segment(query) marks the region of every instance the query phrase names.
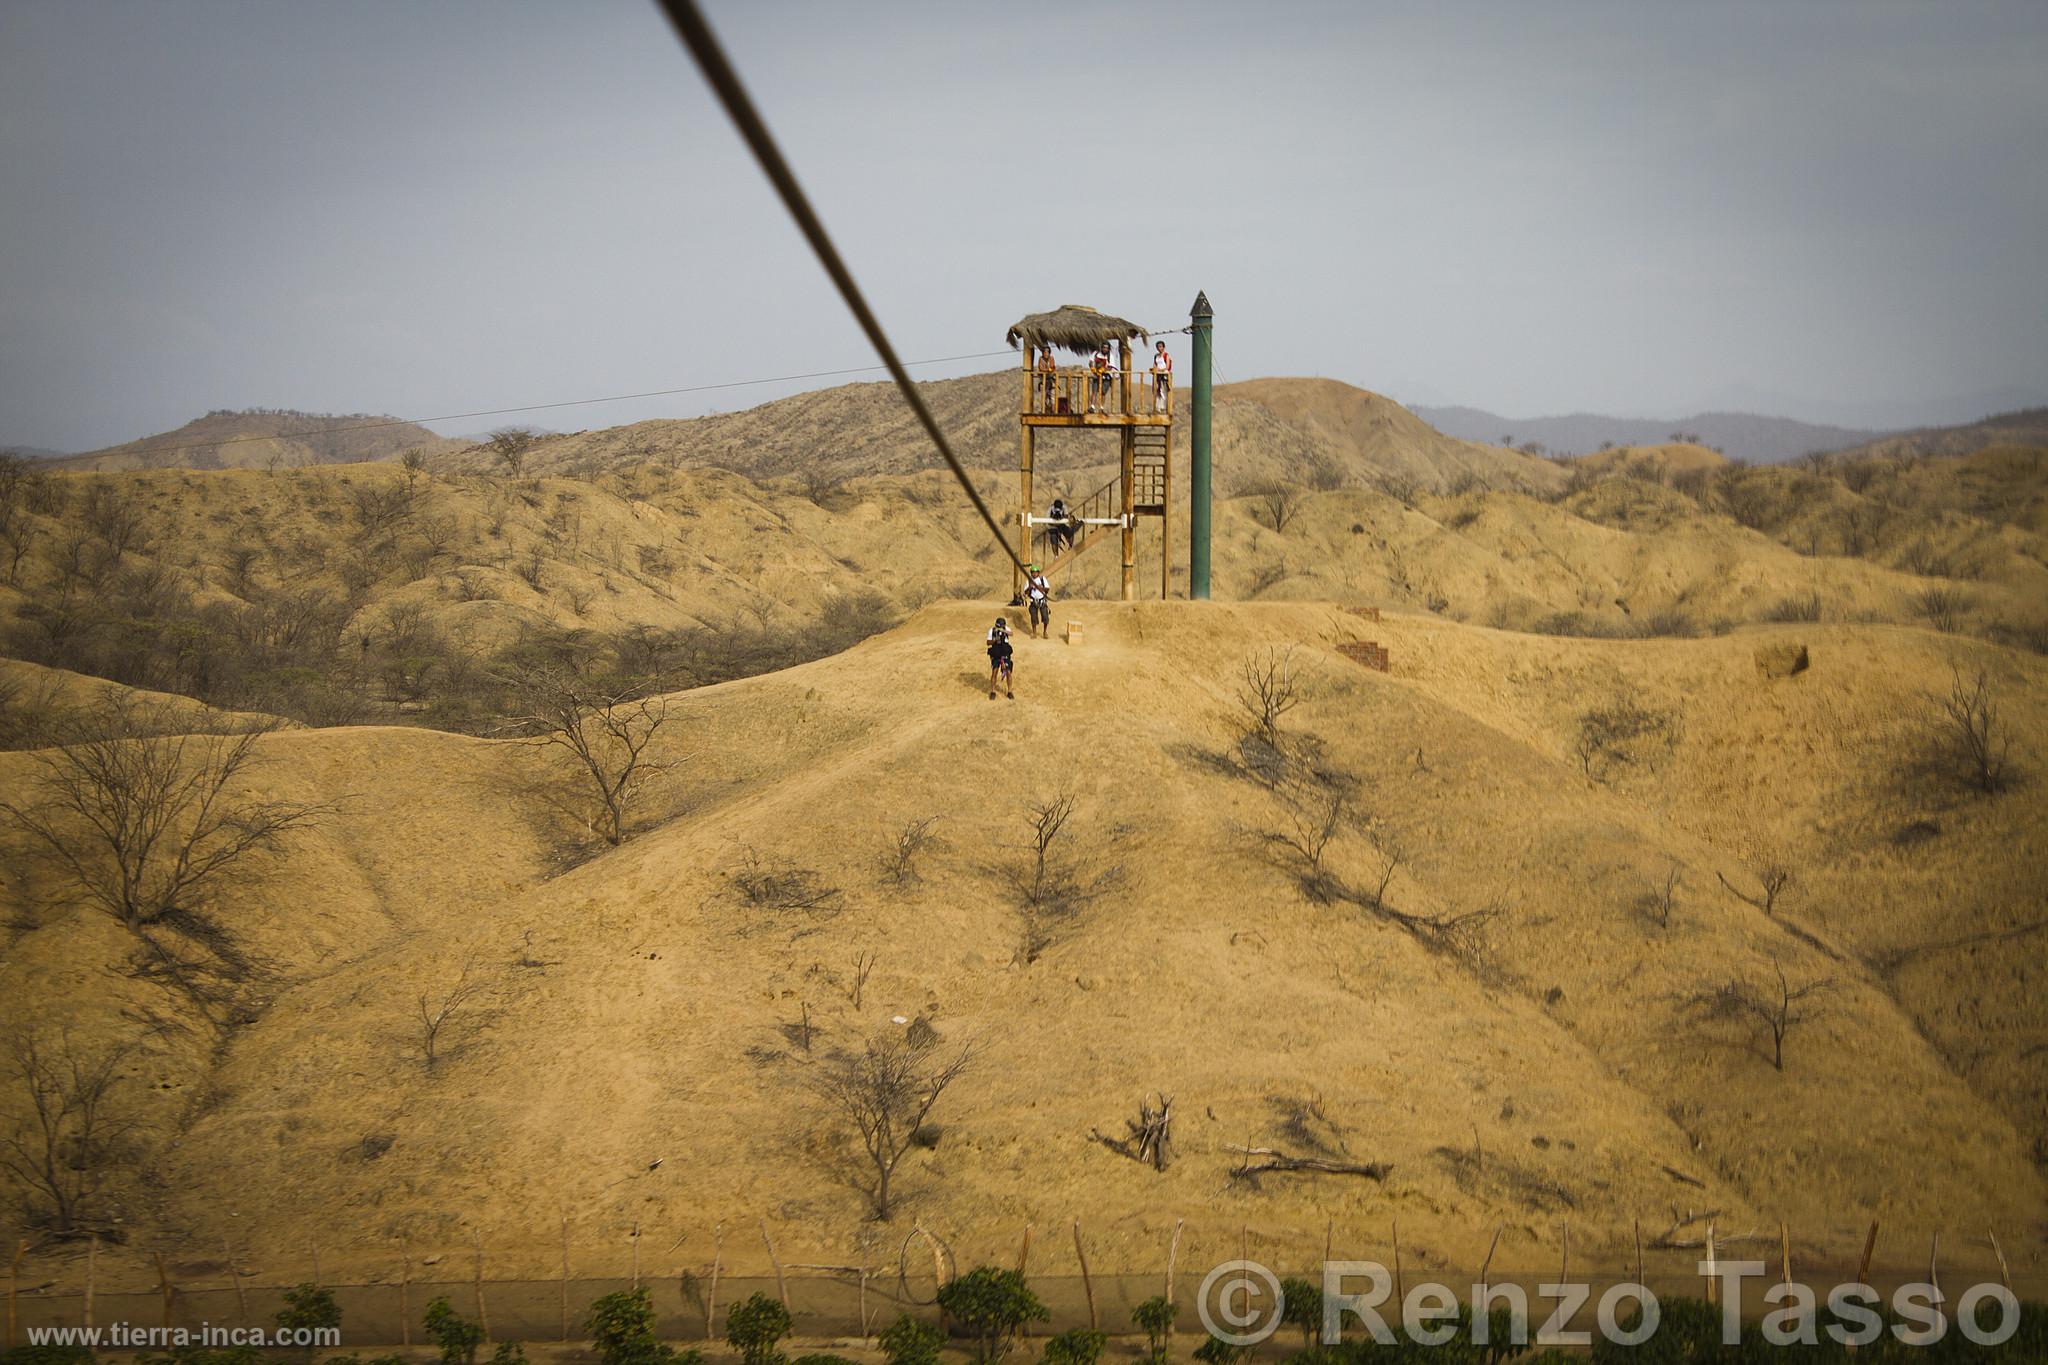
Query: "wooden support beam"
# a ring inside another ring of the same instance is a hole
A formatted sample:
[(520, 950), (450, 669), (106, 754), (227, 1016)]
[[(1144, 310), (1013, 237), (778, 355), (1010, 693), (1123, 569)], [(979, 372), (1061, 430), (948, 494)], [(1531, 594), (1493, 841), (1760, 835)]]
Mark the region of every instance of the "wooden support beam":
[(1121, 601), (1132, 601), (1135, 595), (1135, 519), (1128, 515), (1132, 506), (1134, 489), (1135, 429), (1128, 426), (1121, 428), (1121, 509), (1126, 515), (1122, 532)]

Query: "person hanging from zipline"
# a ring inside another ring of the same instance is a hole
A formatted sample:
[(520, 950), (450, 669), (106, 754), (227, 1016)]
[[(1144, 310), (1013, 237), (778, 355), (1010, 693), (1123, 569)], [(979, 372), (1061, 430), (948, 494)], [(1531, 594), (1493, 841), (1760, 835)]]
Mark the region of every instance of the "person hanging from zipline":
[(987, 636), (987, 651), (991, 668), (989, 699), (996, 699), (998, 684), (1014, 700), (1012, 681), (1013, 648), (1006, 618), (999, 616)]
[(1030, 633), (1036, 637), (1043, 628), (1043, 638), (1049, 638), (1050, 614), (1050, 585), (1039, 565), (1032, 563), (1025, 568), (1024, 591), (1028, 604)]
[(1047, 520), (1051, 523), (1047, 535), (1049, 553), (1056, 557), (1065, 549), (1071, 549), (1074, 542), (1074, 523), (1062, 497), (1054, 497), (1047, 512)]

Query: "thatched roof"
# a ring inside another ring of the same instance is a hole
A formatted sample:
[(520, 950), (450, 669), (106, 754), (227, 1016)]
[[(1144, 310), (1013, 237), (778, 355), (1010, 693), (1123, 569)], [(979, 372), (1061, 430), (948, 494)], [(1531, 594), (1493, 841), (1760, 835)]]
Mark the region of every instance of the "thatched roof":
[(1068, 304), (1050, 312), (1030, 315), (1013, 324), (1006, 334), (1006, 342), (1014, 348), (1050, 346), (1079, 355), (1091, 353), (1104, 343), (1147, 336), (1144, 328), (1127, 320), (1102, 313), (1090, 307)]

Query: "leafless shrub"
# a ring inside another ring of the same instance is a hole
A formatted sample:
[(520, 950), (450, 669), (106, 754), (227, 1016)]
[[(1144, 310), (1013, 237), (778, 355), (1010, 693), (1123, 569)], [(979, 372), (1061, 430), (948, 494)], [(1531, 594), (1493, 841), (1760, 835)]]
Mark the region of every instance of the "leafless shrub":
[(1685, 1007), (1711, 1021), (1745, 1022), (1761, 1028), (1770, 1042), (1769, 1056), (1776, 1071), (1784, 1072), (1784, 1043), (1790, 1032), (1824, 1013), (1814, 998), (1832, 989), (1833, 983), (1829, 978), (1812, 979), (1797, 986), (1791, 985), (1780, 963), (1773, 962), (1774, 981), (1731, 980), (1717, 988), (1687, 997)]
[(1672, 925), (1675, 909), (1675, 895), (1680, 879), (1680, 866), (1674, 861), (1661, 885), (1647, 888), (1637, 895), (1632, 907), (1635, 914), (1646, 923), (1660, 929), (1669, 929)]
[(935, 1040), (922, 1047), (889, 1033), (870, 1040), (861, 1052), (834, 1055), (812, 1083), (830, 1112), (847, 1128), (855, 1182), (867, 1198), (874, 1218), (887, 1221), (894, 1206), (894, 1182), (897, 1168), (946, 1090), (971, 1067), (976, 1051), (970, 1044), (941, 1060)]
[(839, 888), (825, 884), (815, 870), (765, 856), (751, 846), (741, 846), (741, 865), (731, 873), (730, 880), (742, 903), (752, 909), (771, 912), (790, 911), (824, 914), (837, 911), (842, 894)]
[(1032, 963), (1049, 947), (1060, 927), (1071, 921), (1123, 882), (1121, 866), (1098, 867), (1083, 858), (1067, 829), (1078, 808), (1074, 796), (1063, 792), (1027, 808), (1028, 836), (1019, 859), (1006, 870), (1024, 917), (1023, 960)]
[(1970, 595), (1957, 589), (1936, 585), (1927, 588), (1916, 594), (1913, 600), (1915, 611), (1940, 632), (1953, 634), (1961, 630), (1963, 617), (1973, 605)]
[(40, 748), (57, 738), (68, 709), (61, 699), (62, 685), (57, 675), (46, 675), (34, 680), (19, 673), (0, 673), (0, 750)]
[(1297, 788), (1284, 791), (1281, 802), (1283, 827), (1263, 833), (1268, 844), (1281, 852), (1294, 873), (1303, 895), (1314, 903), (1325, 904), (1339, 898), (1344, 889), (1325, 864), (1325, 856), (1343, 824), (1346, 809), (1343, 794), (1325, 789), (1305, 790)]
[(1821, 602), (1818, 592), (1811, 592), (1804, 596), (1789, 596), (1781, 598), (1766, 608), (1760, 616), (1763, 621), (1775, 623), (1818, 622), (1822, 615)]
[(1725, 889), (1738, 898), (1771, 916), (1775, 915), (1777, 902), (1793, 880), (1792, 870), (1775, 859), (1765, 858), (1753, 864), (1751, 871), (1759, 886), (1758, 894), (1752, 896), (1739, 890), (1717, 869), (1716, 875)]
[(1289, 573), (1284, 561), (1276, 559), (1258, 564), (1252, 568), (1246, 583), (1246, 598), (1256, 598), (1288, 577)]
[(924, 854), (942, 847), (943, 842), (933, 829), (939, 819), (938, 815), (907, 821), (896, 833), (882, 860), (882, 874), (885, 881), (897, 887), (912, 885), (922, 880), (918, 864)]
[(413, 485), (409, 482), (382, 487), (374, 483), (359, 483), (350, 485), (352, 511), (364, 536), (375, 537), (394, 527), (410, 515), (414, 497)]
[(1305, 699), (1307, 676), (1296, 664), (1294, 645), (1283, 648), (1268, 647), (1247, 655), (1240, 665), (1236, 699), (1250, 720), (1255, 733), (1277, 750), (1281, 742), (1279, 722)]
[(852, 966), (851, 979), (847, 991), (849, 1000), (857, 1011), (862, 1005), (866, 985), (878, 961), (878, 955), (871, 951), (864, 951), (856, 954)]
[(20, 1026), (7, 1035), (3, 1047), (10, 1075), (24, 1100), (22, 1119), (0, 1143), (0, 1166), (21, 1184), (29, 1221), (63, 1238), (115, 1227), (103, 1200), (108, 1181), (130, 1153), (130, 1137), (138, 1124), (119, 1109), (118, 1097), (131, 1049), (117, 1044), (88, 1049), (66, 1030), (53, 1033), (35, 1026)]
[(1951, 687), (1946, 697), (1934, 698), (1935, 749), (1938, 762), (1963, 783), (1985, 794), (1996, 794), (2008, 785), (2010, 736), (1984, 669), (1966, 679), (1959, 666), (1951, 666)]
[(500, 728), (569, 754), (595, 804), (589, 827), (609, 845), (618, 846), (626, 835), (628, 818), (652, 779), (674, 767), (674, 761), (656, 760), (649, 749), (669, 716), (666, 697), (647, 695), (638, 685), (605, 683), (566, 665), (537, 663), (502, 673), (498, 680), (510, 690), (515, 709)]

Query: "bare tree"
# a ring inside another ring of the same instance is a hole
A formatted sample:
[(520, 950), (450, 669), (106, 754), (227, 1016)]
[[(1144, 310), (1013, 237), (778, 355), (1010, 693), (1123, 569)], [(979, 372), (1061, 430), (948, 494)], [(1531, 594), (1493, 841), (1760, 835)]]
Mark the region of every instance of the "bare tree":
[(666, 696), (648, 696), (638, 685), (607, 685), (565, 665), (531, 665), (499, 678), (514, 692), (516, 711), (502, 726), (539, 744), (559, 748), (571, 756), (597, 806), (590, 827), (612, 847), (622, 843), (630, 814), (650, 780), (674, 766), (674, 761), (657, 761), (648, 750), (669, 716)]
[(1686, 1001), (1686, 1006), (1710, 1019), (1748, 1022), (1762, 1028), (1771, 1041), (1771, 1060), (1775, 1070), (1784, 1071), (1784, 1041), (1793, 1029), (1820, 1016), (1823, 1010), (1813, 1002), (1815, 997), (1833, 988), (1832, 978), (1818, 978), (1793, 987), (1779, 962), (1773, 961), (1774, 982), (1755, 982), (1736, 978), (1714, 990), (1695, 994)]
[(2008, 779), (2009, 736), (1983, 669), (1966, 681), (1959, 667), (1951, 666), (1951, 688), (1946, 698), (1937, 698), (1936, 728), (1939, 748), (1953, 770), (1960, 774), (1967, 784), (1988, 795), (2004, 789)]
[(939, 846), (940, 838), (932, 829), (940, 817), (931, 816), (906, 822), (897, 832), (882, 860), (882, 873), (885, 880), (899, 888), (921, 881), (918, 863), (924, 852)]
[(126, 1079), (123, 1070), (131, 1050), (118, 1044), (91, 1050), (77, 1043), (67, 1029), (55, 1034), (30, 1026), (11, 1032), (4, 1042), (4, 1060), (27, 1102), (22, 1120), (0, 1143), (0, 1167), (15, 1177), (27, 1192), (30, 1218), (60, 1236), (94, 1230), (103, 1220), (101, 1201), (106, 1183), (123, 1156), (136, 1121), (116, 1111), (115, 1093)]
[(1792, 882), (1792, 871), (1783, 864), (1773, 859), (1766, 858), (1752, 866), (1752, 872), (1759, 884), (1759, 893), (1753, 897), (1739, 890), (1717, 869), (1716, 876), (1731, 894), (1769, 915), (1775, 915), (1776, 902)]
[(1240, 681), (1236, 697), (1259, 736), (1277, 750), (1280, 742), (1279, 721), (1304, 700), (1305, 680), (1295, 661), (1295, 646), (1281, 648), (1267, 647), (1247, 655), (1240, 665)]
[(426, 455), (421, 447), (410, 447), (402, 453), (399, 462), (404, 475), (408, 495), (414, 491), (418, 480), (426, 471)]
[(488, 990), (488, 982), (477, 970), (477, 955), (473, 952), (465, 956), (456, 980), (445, 989), (433, 992), (423, 992), (418, 996), (417, 1009), (423, 1062), (429, 1071), (433, 1070), (445, 1054), (444, 1047), (458, 1021), (474, 1022), (474, 1012), (469, 1008)]
[(1633, 909), (1643, 919), (1661, 929), (1669, 929), (1672, 923), (1675, 907), (1675, 894), (1680, 878), (1680, 864), (1673, 862), (1661, 887), (1652, 886), (1637, 895)]
[(1328, 903), (1342, 896), (1343, 888), (1325, 865), (1325, 855), (1343, 823), (1346, 805), (1343, 794), (1325, 789), (1312, 791), (1287, 791), (1282, 793), (1284, 828), (1264, 832), (1263, 839), (1286, 854), (1303, 894), (1314, 903)]
[(859, 1054), (841, 1053), (830, 1059), (813, 1084), (834, 1114), (851, 1128), (863, 1159), (861, 1186), (876, 1219), (887, 1221), (893, 1206), (896, 1168), (947, 1088), (970, 1068), (976, 1051), (969, 1044), (945, 1061), (935, 1057), (936, 1041), (920, 1047), (891, 1033), (875, 1037)]
[(1048, 800), (1028, 806), (1025, 817), (1029, 831), (1021, 859), (1008, 869), (1008, 876), (1019, 899), (1025, 920), (1023, 954), (1026, 963), (1036, 961), (1053, 940), (1056, 927), (1082, 913), (1089, 905), (1121, 884), (1122, 872), (1120, 865), (1090, 872), (1074, 851), (1066, 830), (1078, 807), (1074, 796), (1062, 791)]
[(1256, 482), (1242, 490), (1242, 495), (1253, 499), (1253, 517), (1277, 534), (1282, 533), (1295, 518), (1305, 501), (1307, 494), (1299, 485), (1277, 480)]
[(256, 854), (275, 850), (282, 836), (334, 811), (331, 804), (257, 800), (237, 793), (269, 726), (234, 732), (171, 733), (182, 728), (164, 707), (147, 707), (111, 691), (71, 724), (71, 736), (33, 758), (41, 769), (34, 800), (27, 804), (0, 803), (0, 811), (42, 845), (88, 900), (135, 930), (175, 915), (194, 915), (223, 886), (247, 870)]

